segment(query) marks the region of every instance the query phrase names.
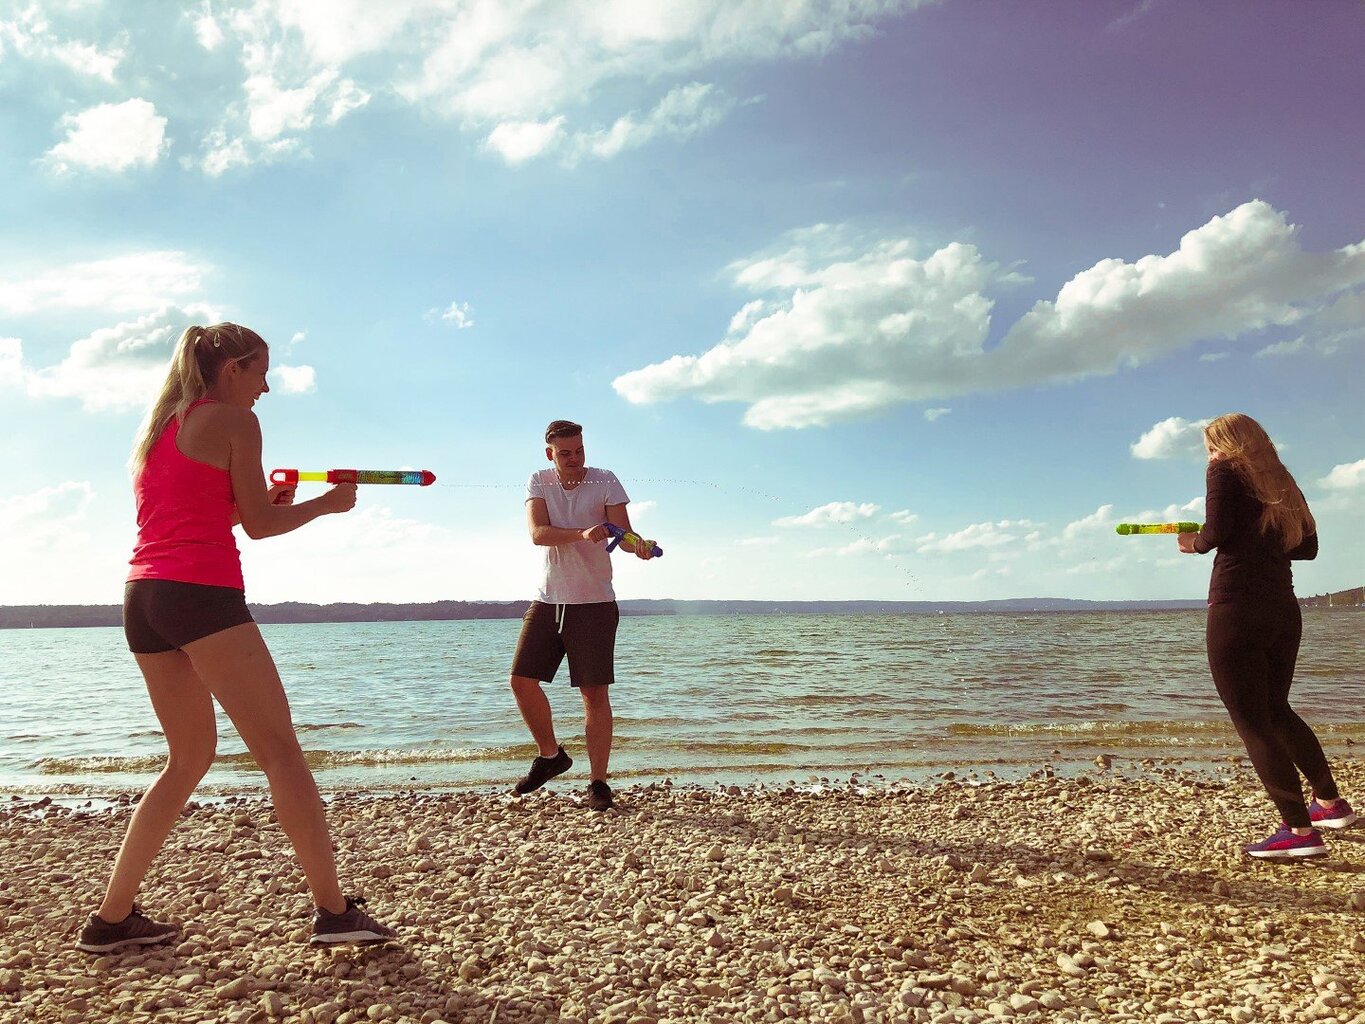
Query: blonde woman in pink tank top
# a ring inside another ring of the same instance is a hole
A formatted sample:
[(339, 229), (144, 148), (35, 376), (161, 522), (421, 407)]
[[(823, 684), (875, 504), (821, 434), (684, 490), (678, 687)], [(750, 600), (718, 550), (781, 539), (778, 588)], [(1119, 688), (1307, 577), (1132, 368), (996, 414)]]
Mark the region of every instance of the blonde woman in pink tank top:
[(276, 816), (293, 845), (314, 900), (313, 944), (382, 940), (396, 935), (362, 911), (363, 900), (342, 894), (321, 798), (299, 744), (278, 670), (246, 604), (239, 557), (232, 528), (239, 523), (251, 539), (285, 534), (325, 514), (348, 512), (355, 504), (355, 485), (338, 485), (319, 498), (294, 505), (292, 489), (267, 487), (261, 461), (261, 430), (252, 406), (268, 391), (269, 347), (256, 333), (237, 324), (187, 328), (179, 341), (166, 380), (143, 425), (131, 460), (139, 530), (125, 591), (124, 628), (169, 747), (166, 766), (136, 806), (102, 903), (84, 925), (76, 947), (91, 953), (171, 941), (180, 929), (145, 916), (133, 901), (147, 871), (216, 754), (215, 700), (222, 706), (267, 778)]

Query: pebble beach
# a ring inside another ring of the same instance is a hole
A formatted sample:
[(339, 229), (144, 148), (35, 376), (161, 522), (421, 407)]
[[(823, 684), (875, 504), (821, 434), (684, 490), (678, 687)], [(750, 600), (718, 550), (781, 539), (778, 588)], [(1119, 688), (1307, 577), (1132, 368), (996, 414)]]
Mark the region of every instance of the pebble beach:
[[(139, 901), (151, 916), (183, 925), (179, 942), (97, 958), (73, 950), (74, 933), (97, 901), (127, 821), (128, 804), (98, 810), (16, 798), (0, 808), (0, 1021), (13, 1022), (396, 1024), (654, 1024), (658, 1022), (975, 1022), (1001, 1019), (1112, 1022), (1365, 1021), (1359, 974), (1365, 959), (1365, 826), (1327, 836), (1331, 856), (1293, 865), (1248, 861), (1239, 849), (1274, 825), (1269, 803), (1244, 765), (1211, 768), (1103, 759), (1079, 774), (1042, 767), (1023, 779), (939, 777), (916, 785), (868, 778), (752, 788), (653, 785), (618, 790), (616, 809), (600, 816), (585, 809), (579, 785), (556, 784), (525, 800), (497, 793), (338, 795), (329, 808), (344, 884), (401, 937), (390, 944), (320, 950), (308, 946), (310, 902), (287, 842), (265, 802), (250, 797), (189, 807), (148, 877)], [(1365, 796), (1365, 762), (1346, 758), (1335, 765), (1345, 795)]]

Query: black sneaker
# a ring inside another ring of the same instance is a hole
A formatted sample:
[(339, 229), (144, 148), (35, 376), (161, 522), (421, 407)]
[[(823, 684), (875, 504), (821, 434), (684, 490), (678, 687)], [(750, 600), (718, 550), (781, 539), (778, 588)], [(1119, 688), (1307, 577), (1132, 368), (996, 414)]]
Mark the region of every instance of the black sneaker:
[(613, 805), (612, 790), (606, 782), (601, 780), (594, 780), (589, 784), (587, 803), (591, 810), (602, 812), (610, 809)]
[(321, 907), (315, 908), (313, 920), (313, 932), (309, 943), (318, 945), (327, 944), (377, 942), (395, 938), (398, 932), (380, 924), (359, 909), (366, 902), (364, 898), (346, 897), (347, 910), (340, 914), (334, 914)]
[(554, 757), (548, 758), (541, 756), (535, 757), (528, 772), (515, 786), (515, 792), (519, 795), (525, 795), (538, 789), (553, 778), (567, 771), (573, 764), (572, 760), (561, 745)]
[(169, 941), (178, 935), (179, 929), (177, 925), (157, 923), (144, 916), (138, 907), (134, 906), (129, 915), (118, 923), (108, 923), (92, 912), (81, 931), (76, 944), (77, 949), (90, 953), (106, 953), (124, 946), (144, 946), (160, 944)]

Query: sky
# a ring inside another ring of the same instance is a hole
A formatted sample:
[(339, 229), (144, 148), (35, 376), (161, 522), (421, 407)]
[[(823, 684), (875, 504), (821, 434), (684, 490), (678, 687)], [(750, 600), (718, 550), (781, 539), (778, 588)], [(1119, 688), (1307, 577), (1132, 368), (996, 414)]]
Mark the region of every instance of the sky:
[(1202, 518), (1202, 422), (1238, 410), (1265, 424), (1316, 513), (1323, 554), (1294, 568), (1301, 596), (1365, 583), (1365, 123), (1365, 8), (1355, 2), (1096, 0), (1042, 4), (948, 0), (264, 0), (192, 4), (0, 0), (0, 604), (118, 603), (136, 528), (126, 458), (181, 330), (225, 319), (251, 326), (272, 344), (271, 392), (259, 404), (266, 468), (432, 469), (434, 487), (363, 487), (356, 510), (262, 542), (238, 537), (253, 602), (512, 600), (533, 597), (541, 558), (525, 532), (524, 481), (545, 463), (543, 429), (555, 417), (583, 422), (589, 464), (614, 470), (630, 493), (632, 522), (666, 551), (656, 563), (617, 556), (619, 598), (971, 600), (1040, 596), (1123, 600), (1203, 597), (1212, 559), (1178, 555), (1171, 537), (1116, 537), (1115, 522)]

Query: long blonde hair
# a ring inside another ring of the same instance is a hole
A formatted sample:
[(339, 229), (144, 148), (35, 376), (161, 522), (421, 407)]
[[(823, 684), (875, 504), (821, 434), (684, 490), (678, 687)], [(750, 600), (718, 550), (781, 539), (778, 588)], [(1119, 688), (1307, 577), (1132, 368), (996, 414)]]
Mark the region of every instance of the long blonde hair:
[(207, 327), (189, 326), (177, 342), (165, 382), (140, 427), (128, 466), (135, 477), (140, 473), (152, 448), (172, 418), (182, 423), (188, 408), (207, 394), (224, 366), (233, 361), (246, 362), (268, 349), (263, 339), (248, 328), (226, 322)]
[(1306, 536), (1316, 531), (1316, 524), (1302, 491), (1279, 457), (1278, 452), (1266, 431), (1257, 421), (1242, 413), (1229, 413), (1214, 419), (1204, 430), (1204, 436), (1211, 447), (1225, 456), (1263, 506), (1259, 524), (1262, 535), (1273, 529), (1283, 538), (1286, 551), (1294, 550)]

